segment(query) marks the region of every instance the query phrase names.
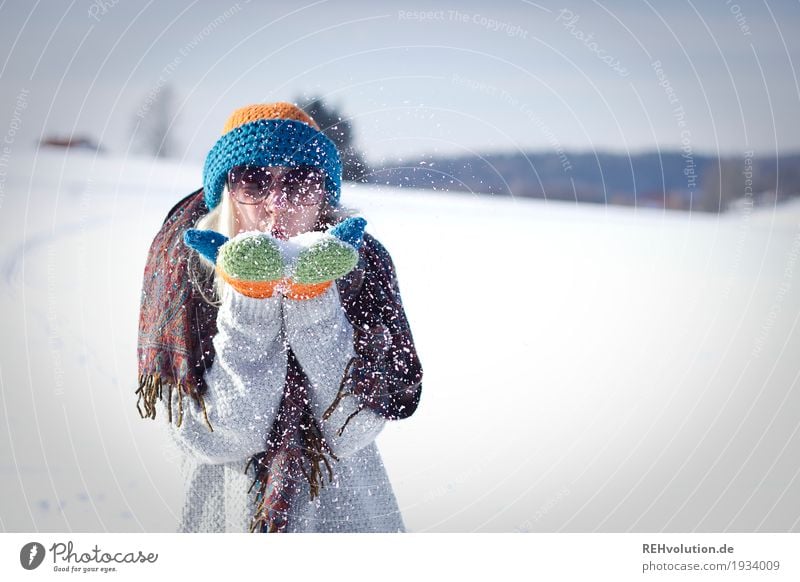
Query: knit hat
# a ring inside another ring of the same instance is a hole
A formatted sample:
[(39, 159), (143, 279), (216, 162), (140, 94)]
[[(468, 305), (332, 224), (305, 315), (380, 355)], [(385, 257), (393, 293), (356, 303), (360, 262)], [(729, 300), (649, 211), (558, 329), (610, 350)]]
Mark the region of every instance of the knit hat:
[(314, 166), (325, 172), (326, 199), (329, 205), (335, 206), (339, 204), (342, 168), (339, 153), (334, 143), (321, 132), (316, 122), (300, 108), (288, 102), (249, 105), (235, 110), (228, 119), (223, 130), (223, 134), (207, 155), (203, 174), (204, 196), (207, 207), (211, 210), (219, 204), (228, 172), (235, 166), (242, 165), (295, 167), (302, 165)]

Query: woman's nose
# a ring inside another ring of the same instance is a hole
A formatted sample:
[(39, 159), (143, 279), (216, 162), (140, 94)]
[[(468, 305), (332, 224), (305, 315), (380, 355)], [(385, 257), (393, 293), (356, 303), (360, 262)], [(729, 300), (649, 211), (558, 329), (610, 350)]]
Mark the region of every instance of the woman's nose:
[(286, 207), (287, 198), (283, 190), (282, 185), (277, 179), (269, 188), (267, 200), (270, 207), (281, 208)]

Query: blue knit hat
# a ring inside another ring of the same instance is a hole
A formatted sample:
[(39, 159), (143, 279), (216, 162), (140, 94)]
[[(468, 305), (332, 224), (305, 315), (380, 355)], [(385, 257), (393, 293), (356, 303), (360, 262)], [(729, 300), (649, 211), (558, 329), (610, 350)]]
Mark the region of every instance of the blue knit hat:
[(329, 205), (338, 206), (340, 197), (342, 168), (339, 153), (334, 143), (320, 131), (315, 121), (297, 106), (285, 102), (251, 105), (236, 110), (227, 120), (222, 136), (211, 149), (206, 158), (203, 176), (205, 202), (210, 211), (220, 203), (227, 175), (231, 168), (240, 165), (296, 167), (302, 165), (314, 166), (325, 172), (326, 199)]

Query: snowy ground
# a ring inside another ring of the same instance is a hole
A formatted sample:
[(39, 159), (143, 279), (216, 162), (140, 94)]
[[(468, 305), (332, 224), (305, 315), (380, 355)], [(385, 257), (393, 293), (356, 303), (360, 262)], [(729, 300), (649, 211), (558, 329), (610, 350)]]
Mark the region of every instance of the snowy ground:
[[(421, 406), (412, 418), (392, 424), (377, 439), (410, 531), (800, 531), (800, 388), (799, 275), (800, 204), (721, 217), (683, 213), (347, 186), (342, 201), (363, 210), (369, 229), (391, 251), (425, 373)], [(142, 271), (147, 248), (169, 207), (200, 184), (200, 167), (142, 160), (95, 158), (92, 153), (14, 152), (0, 190), (0, 288), (3, 329), (0, 357), (0, 409), (6, 428), (0, 441), (0, 528), (4, 531), (173, 531), (182, 499), (182, 482), (161, 423), (140, 419), (135, 407), (137, 322)]]

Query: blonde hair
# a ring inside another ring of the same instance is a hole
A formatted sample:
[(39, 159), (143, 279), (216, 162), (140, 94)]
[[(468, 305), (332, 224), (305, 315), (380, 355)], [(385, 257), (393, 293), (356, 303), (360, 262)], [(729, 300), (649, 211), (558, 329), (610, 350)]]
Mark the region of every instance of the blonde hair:
[[(213, 305), (220, 306), (223, 288), (226, 284), (220, 277), (216, 277), (215, 264), (197, 253), (191, 252), (188, 268), (190, 279), (200, 291), (205, 301)], [(193, 228), (204, 230), (213, 230), (231, 238), (236, 234), (236, 226), (228, 189), (226, 185), (223, 191), (220, 203), (206, 214), (200, 217)], [(330, 206), (325, 196), (321, 205), (319, 219), (312, 230), (323, 231), (337, 224), (348, 217), (359, 214), (358, 209), (341, 206)], [(214, 291), (214, 297), (209, 297), (201, 290), (209, 288), (209, 282)]]

